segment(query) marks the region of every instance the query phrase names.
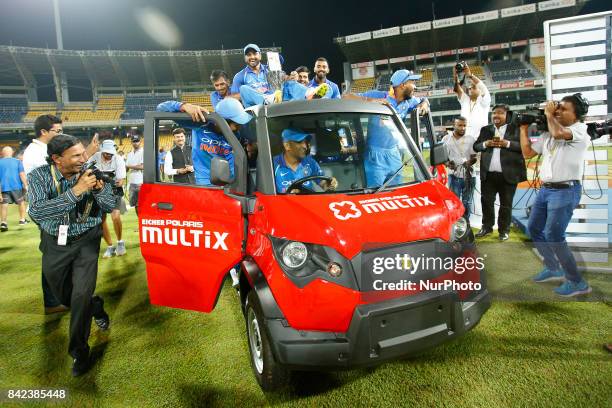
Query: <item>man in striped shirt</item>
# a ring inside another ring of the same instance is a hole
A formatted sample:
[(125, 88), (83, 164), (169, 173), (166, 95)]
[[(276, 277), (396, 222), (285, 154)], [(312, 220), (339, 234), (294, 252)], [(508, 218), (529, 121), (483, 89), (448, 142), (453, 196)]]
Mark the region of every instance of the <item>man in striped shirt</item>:
[(28, 174), (29, 215), (38, 225), (41, 231), (42, 271), (55, 297), (71, 309), (69, 352), (74, 359), (72, 370), (73, 377), (86, 373), (91, 365), (88, 341), (92, 318), (102, 330), (108, 329), (110, 323), (101, 298), (93, 295), (96, 285), (98, 260), (102, 230), (101, 226), (102, 214), (111, 212), (115, 202), (111, 186), (96, 178), (90, 169), (81, 173), (87, 158), (85, 149), (79, 140), (72, 136), (62, 134), (52, 138), (47, 147), (49, 164), (36, 168)]

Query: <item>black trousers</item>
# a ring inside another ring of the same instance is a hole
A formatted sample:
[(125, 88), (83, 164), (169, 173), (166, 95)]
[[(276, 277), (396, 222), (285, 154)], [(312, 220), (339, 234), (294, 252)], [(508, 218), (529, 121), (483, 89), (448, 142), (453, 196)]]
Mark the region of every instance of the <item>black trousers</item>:
[(500, 200), (500, 207), (498, 215), (498, 229), (499, 233), (508, 233), (510, 229), (512, 212), (513, 198), (517, 188), (517, 184), (512, 184), (506, 182), (502, 173), (498, 172), (487, 172), (486, 178), (482, 183), (481, 201), (482, 211), (482, 228), (487, 229), (492, 229), (495, 222), (495, 200), (498, 193)]
[(93, 297), (96, 285), (100, 245), (103, 228), (99, 225), (88, 231), (77, 240), (71, 241), (65, 246), (57, 245), (57, 238), (43, 231), (41, 235), (40, 249), (42, 253), (42, 270), (54, 296), (63, 304), (71, 308), (71, 314), (68, 352), (75, 358), (82, 358), (87, 356), (89, 352), (88, 340), (93, 316), (101, 314), (103, 310), (102, 299)]

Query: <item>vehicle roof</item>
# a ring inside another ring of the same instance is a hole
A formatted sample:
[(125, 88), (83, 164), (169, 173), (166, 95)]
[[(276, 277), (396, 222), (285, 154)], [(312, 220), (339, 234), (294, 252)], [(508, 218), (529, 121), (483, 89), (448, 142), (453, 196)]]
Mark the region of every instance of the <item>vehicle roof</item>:
[(298, 100), (269, 105), (260, 105), (247, 109), (253, 112), (256, 116), (273, 117), (277, 117), (290, 115), (311, 114), (333, 112), (348, 113), (393, 114), (392, 109), (382, 104), (357, 100), (343, 99), (319, 99), (315, 100)]

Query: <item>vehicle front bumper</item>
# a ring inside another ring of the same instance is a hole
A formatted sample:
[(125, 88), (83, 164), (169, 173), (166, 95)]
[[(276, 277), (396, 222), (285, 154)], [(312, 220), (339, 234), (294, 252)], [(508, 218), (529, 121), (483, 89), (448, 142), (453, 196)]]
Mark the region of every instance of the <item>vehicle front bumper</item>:
[(417, 353), (457, 337), (475, 327), (491, 304), (488, 291), (484, 289), (468, 301), (460, 301), (455, 292), (445, 292), (426, 293), (358, 306), (354, 312), (349, 329), (346, 333), (338, 333), (294, 330), (285, 321), (280, 319), (266, 319), (267, 327), (274, 353), (279, 363), (294, 369), (338, 369), (374, 365), (393, 359)]

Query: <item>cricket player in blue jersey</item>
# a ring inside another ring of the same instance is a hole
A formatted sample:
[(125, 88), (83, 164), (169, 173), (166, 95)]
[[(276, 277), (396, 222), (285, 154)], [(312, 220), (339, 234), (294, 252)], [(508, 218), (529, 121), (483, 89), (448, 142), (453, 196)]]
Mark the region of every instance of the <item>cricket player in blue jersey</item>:
[[(207, 112), (201, 107), (196, 105), (174, 101), (167, 101), (158, 105), (157, 111), (168, 112), (186, 112), (192, 116), (193, 121), (179, 121), (179, 126), (192, 129), (192, 159), (195, 175), (196, 185), (212, 185), (210, 181), (210, 165), (213, 157), (217, 156), (228, 160), (233, 177), (234, 159), (231, 145), (224, 138), (218, 125), (211, 123), (196, 124), (192, 122), (206, 122), (203, 114)], [(245, 111), (240, 102), (233, 98), (225, 98), (219, 102), (215, 108), (216, 113), (226, 120), (230, 128), (234, 133), (238, 132), (241, 126), (249, 122), (252, 117)]]
[[(402, 156), (408, 150), (401, 135), (396, 134), (397, 130), (391, 119), (380, 116), (373, 116), (368, 125), (368, 135), (366, 143), (366, 151), (364, 162), (367, 183), (369, 187), (381, 186), (402, 164)], [(429, 112), (429, 103), (427, 99), (413, 96), (416, 87), (414, 82), (422, 77), (410, 71), (403, 69), (395, 72), (390, 78), (392, 92), (373, 90), (358, 94), (346, 94), (342, 97), (349, 99), (357, 99), (382, 103), (392, 107), (396, 112), (403, 122), (415, 108), (424, 113)]]
[(247, 65), (244, 69), (235, 74), (231, 88), (231, 93), (233, 97), (239, 96), (242, 104), (246, 107), (262, 104), (270, 104), (285, 101), (304, 99), (311, 99), (324, 97), (329, 91), (329, 85), (323, 84), (311, 89), (297, 82), (297, 74), (293, 77), (283, 83), (282, 90), (275, 92), (270, 85), (268, 81), (269, 67), (261, 62), (261, 49), (255, 44), (248, 44), (244, 49), (244, 58)]
[[(274, 157), (273, 163), (275, 182), (278, 193), (287, 193), (287, 188), (295, 181), (308, 176), (315, 175), (323, 176), (324, 174), (321, 168), (317, 162), (309, 153), (310, 148), (309, 143), (312, 136), (300, 130), (288, 128), (284, 130), (281, 135), (283, 143), (283, 153)], [(331, 183), (324, 179), (318, 182), (319, 186), (326, 191), (334, 191), (337, 187), (338, 183), (336, 179), (332, 177)], [(301, 185), (312, 190), (314, 185), (312, 180)], [(288, 193), (296, 192), (297, 189)]]
[(315, 62), (314, 70), (313, 71), (315, 75), (313, 79), (308, 83), (308, 88), (315, 88), (324, 83), (329, 86), (329, 90), (324, 97), (326, 98), (337, 99), (341, 98), (341, 94), (338, 85), (331, 81), (326, 78), (330, 71), (328, 62), (326, 58), (320, 57)]
[(210, 78), (212, 84), (215, 89), (215, 91), (210, 94), (211, 104), (214, 109), (218, 103), (226, 97), (230, 95), (229, 77), (225, 71), (216, 69), (212, 71)]

